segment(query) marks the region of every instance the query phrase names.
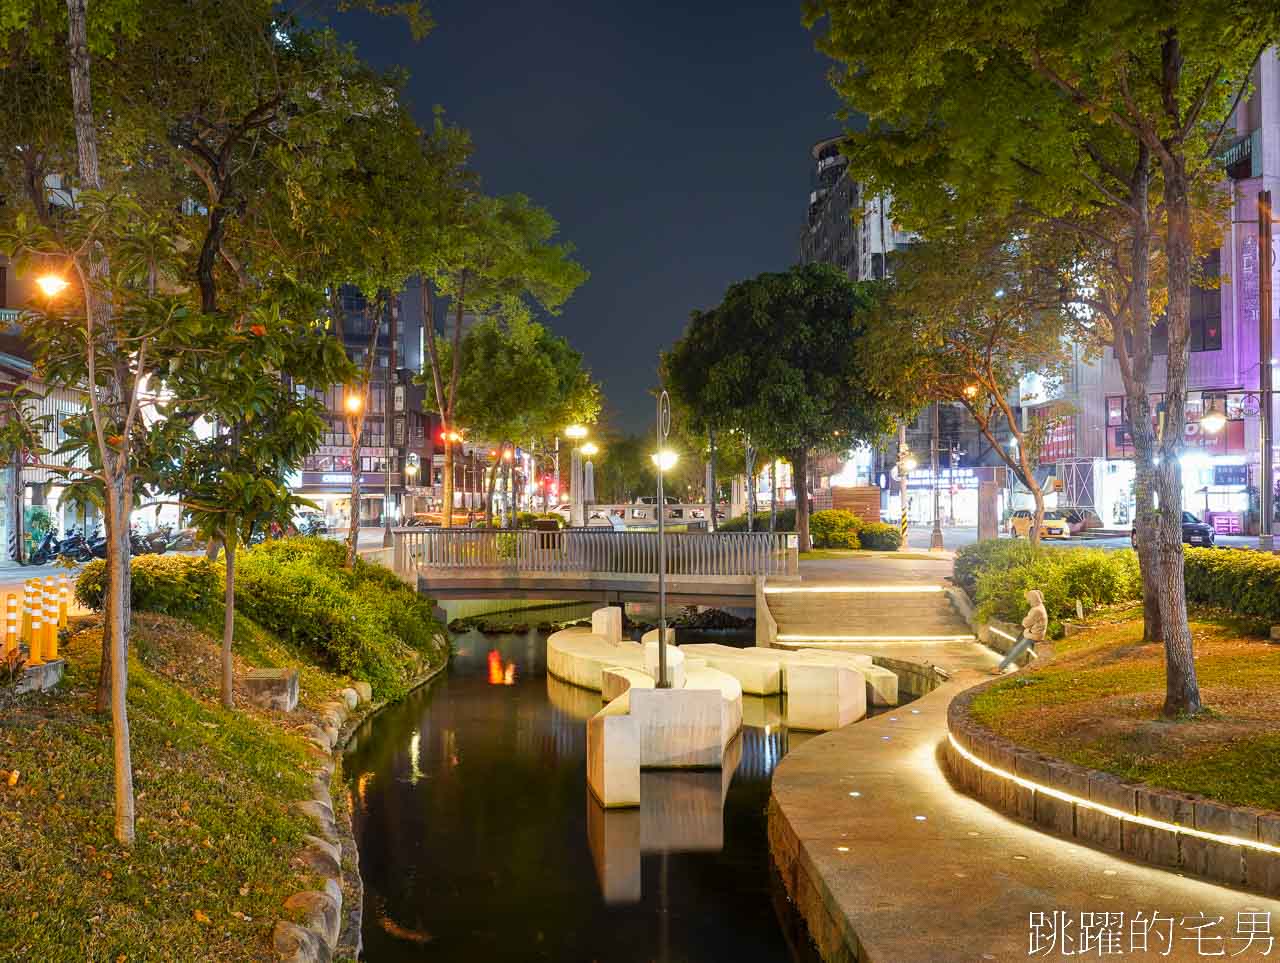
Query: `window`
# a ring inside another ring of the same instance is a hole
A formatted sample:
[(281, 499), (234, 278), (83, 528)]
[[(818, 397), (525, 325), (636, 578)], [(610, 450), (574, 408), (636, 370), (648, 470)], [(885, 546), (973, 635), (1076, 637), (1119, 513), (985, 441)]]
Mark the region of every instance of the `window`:
[[(1193, 286), (1191, 291), (1189, 321), (1189, 350), (1196, 353), (1222, 350), (1221, 290), (1217, 287), (1208, 288)], [(1168, 332), (1167, 319), (1162, 316), (1154, 325), (1152, 331), (1152, 350), (1154, 355), (1168, 355)], [(1220, 274), (1220, 253), (1216, 251), (1205, 259), (1202, 268), (1204, 278), (1218, 278)]]

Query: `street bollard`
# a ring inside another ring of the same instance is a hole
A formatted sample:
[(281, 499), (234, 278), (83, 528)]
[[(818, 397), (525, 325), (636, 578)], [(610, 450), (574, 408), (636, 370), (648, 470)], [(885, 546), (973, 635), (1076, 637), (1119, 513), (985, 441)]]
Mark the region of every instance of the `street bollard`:
[(70, 581), (66, 575), (61, 575), (59, 578), (59, 588), (58, 595), (59, 613), (58, 624), (60, 628), (65, 628), (68, 623), (68, 611), (70, 603), (72, 590)]
[(19, 611), (19, 598), (16, 592), (5, 593), (5, 618), (3, 651), (6, 658), (19, 648), (21, 634), (21, 625)]
[(57, 586), (56, 579), (52, 576), (45, 578), (45, 589), (43, 597), (44, 605), (45, 644), (44, 651), (44, 657), (46, 661), (55, 661), (58, 657), (59, 607)]
[(43, 641), (43, 605), (39, 580), (35, 579), (25, 583), (28, 592), (26, 604), (29, 628), (27, 637), (28, 653), (27, 664), (32, 667), (41, 665), (45, 662), (42, 657)]

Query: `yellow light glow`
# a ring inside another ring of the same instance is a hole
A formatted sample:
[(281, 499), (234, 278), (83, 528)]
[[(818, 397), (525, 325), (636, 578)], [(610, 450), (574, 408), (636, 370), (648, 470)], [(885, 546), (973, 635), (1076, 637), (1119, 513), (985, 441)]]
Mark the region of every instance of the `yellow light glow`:
[(1219, 834), (1123, 811), (1027, 779), (990, 764), (973, 754), (958, 742), (952, 734), (948, 732), (948, 740), (957, 753), (973, 764), (986, 771), (1023, 787), (1081, 807), (1103, 813), (1137, 825), (1176, 832), (1180, 834), (1227, 844), (1280, 854), (1280, 847), (1256, 840)]
[(979, 389), (976, 384), (971, 384), (964, 387), (964, 395), (968, 398), (972, 399), (977, 396)]
[(1216, 434), (1224, 428), (1227, 420), (1224, 414), (1217, 410), (1211, 410), (1204, 415), (1200, 421), (1200, 425), (1203, 430), (1211, 434)]
[(932, 636), (910, 635), (804, 635), (778, 634), (777, 639), (784, 642), (837, 644), (901, 642), (932, 643), (975, 642), (975, 637), (971, 635), (938, 635)]
[(347, 395), (345, 401), (345, 407), (347, 411), (352, 414), (359, 413), (363, 406), (363, 400), (360, 395), (352, 393)]
[(670, 449), (664, 449), (652, 454), (651, 458), (656, 467), (663, 472), (671, 470), (678, 463), (678, 456), (676, 452)]
[(575, 440), (586, 437), (588, 431), (586, 427), (578, 424), (568, 425), (564, 430), (565, 436), (570, 439)]
[(58, 275), (51, 274), (40, 276), (36, 281), (37, 286), (46, 297), (52, 299), (58, 295), (69, 286), (69, 282), (64, 278)]
[(597, 445), (591, 442), (587, 442), (581, 446), (581, 452), (589, 457), (596, 455), (600, 451)]
[(502, 456), (504, 460), (511, 461), (514, 456), (514, 452), (509, 447), (503, 451)]
[(418, 470), (418, 466), (413, 464), (408, 464), (405, 468), (406, 474), (413, 476), (417, 474)]
[(914, 456), (907, 454), (902, 461), (902, 466), (906, 473), (910, 473), (916, 469), (918, 463)]
[(933, 593), (947, 591), (945, 586), (933, 584), (918, 585), (912, 584), (862, 585), (824, 584), (809, 586), (769, 586), (764, 589), (766, 594), (811, 593), (866, 593), (870, 594), (887, 593)]

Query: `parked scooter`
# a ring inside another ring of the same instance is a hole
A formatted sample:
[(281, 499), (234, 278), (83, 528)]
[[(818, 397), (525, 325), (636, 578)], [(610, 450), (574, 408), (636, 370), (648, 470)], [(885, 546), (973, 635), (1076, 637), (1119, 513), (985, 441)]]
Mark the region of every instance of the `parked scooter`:
[(52, 561), (58, 554), (58, 543), (56, 530), (51, 527), (39, 543), (33, 550), (28, 559), (28, 565), (44, 565)]
[(68, 533), (66, 538), (62, 539), (58, 544), (57, 551), (57, 556), (68, 558), (77, 562), (83, 562), (91, 560), (94, 556), (87, 540), (82, 530), (73, 527)]

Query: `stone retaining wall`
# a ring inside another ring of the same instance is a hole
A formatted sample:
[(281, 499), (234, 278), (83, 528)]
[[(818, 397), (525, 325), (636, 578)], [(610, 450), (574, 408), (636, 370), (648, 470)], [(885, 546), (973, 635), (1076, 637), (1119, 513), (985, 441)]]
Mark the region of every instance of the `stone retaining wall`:
[(957, 695), (947, 710), (950, 739), (945, 746), (947, 767), (958, 786), (995, 808), (1063, 836), (1075, 838), (1090, 845), (1122, 853), (1131, 858), (1280, 897), (1280, 813), (1230, 805), (1166, 789), (1127, 783), (1115, 776), (1078, 766), (1020, 747), (977, 723), (969, 716), (972, 699), (1000, 680), (993, 680)]

